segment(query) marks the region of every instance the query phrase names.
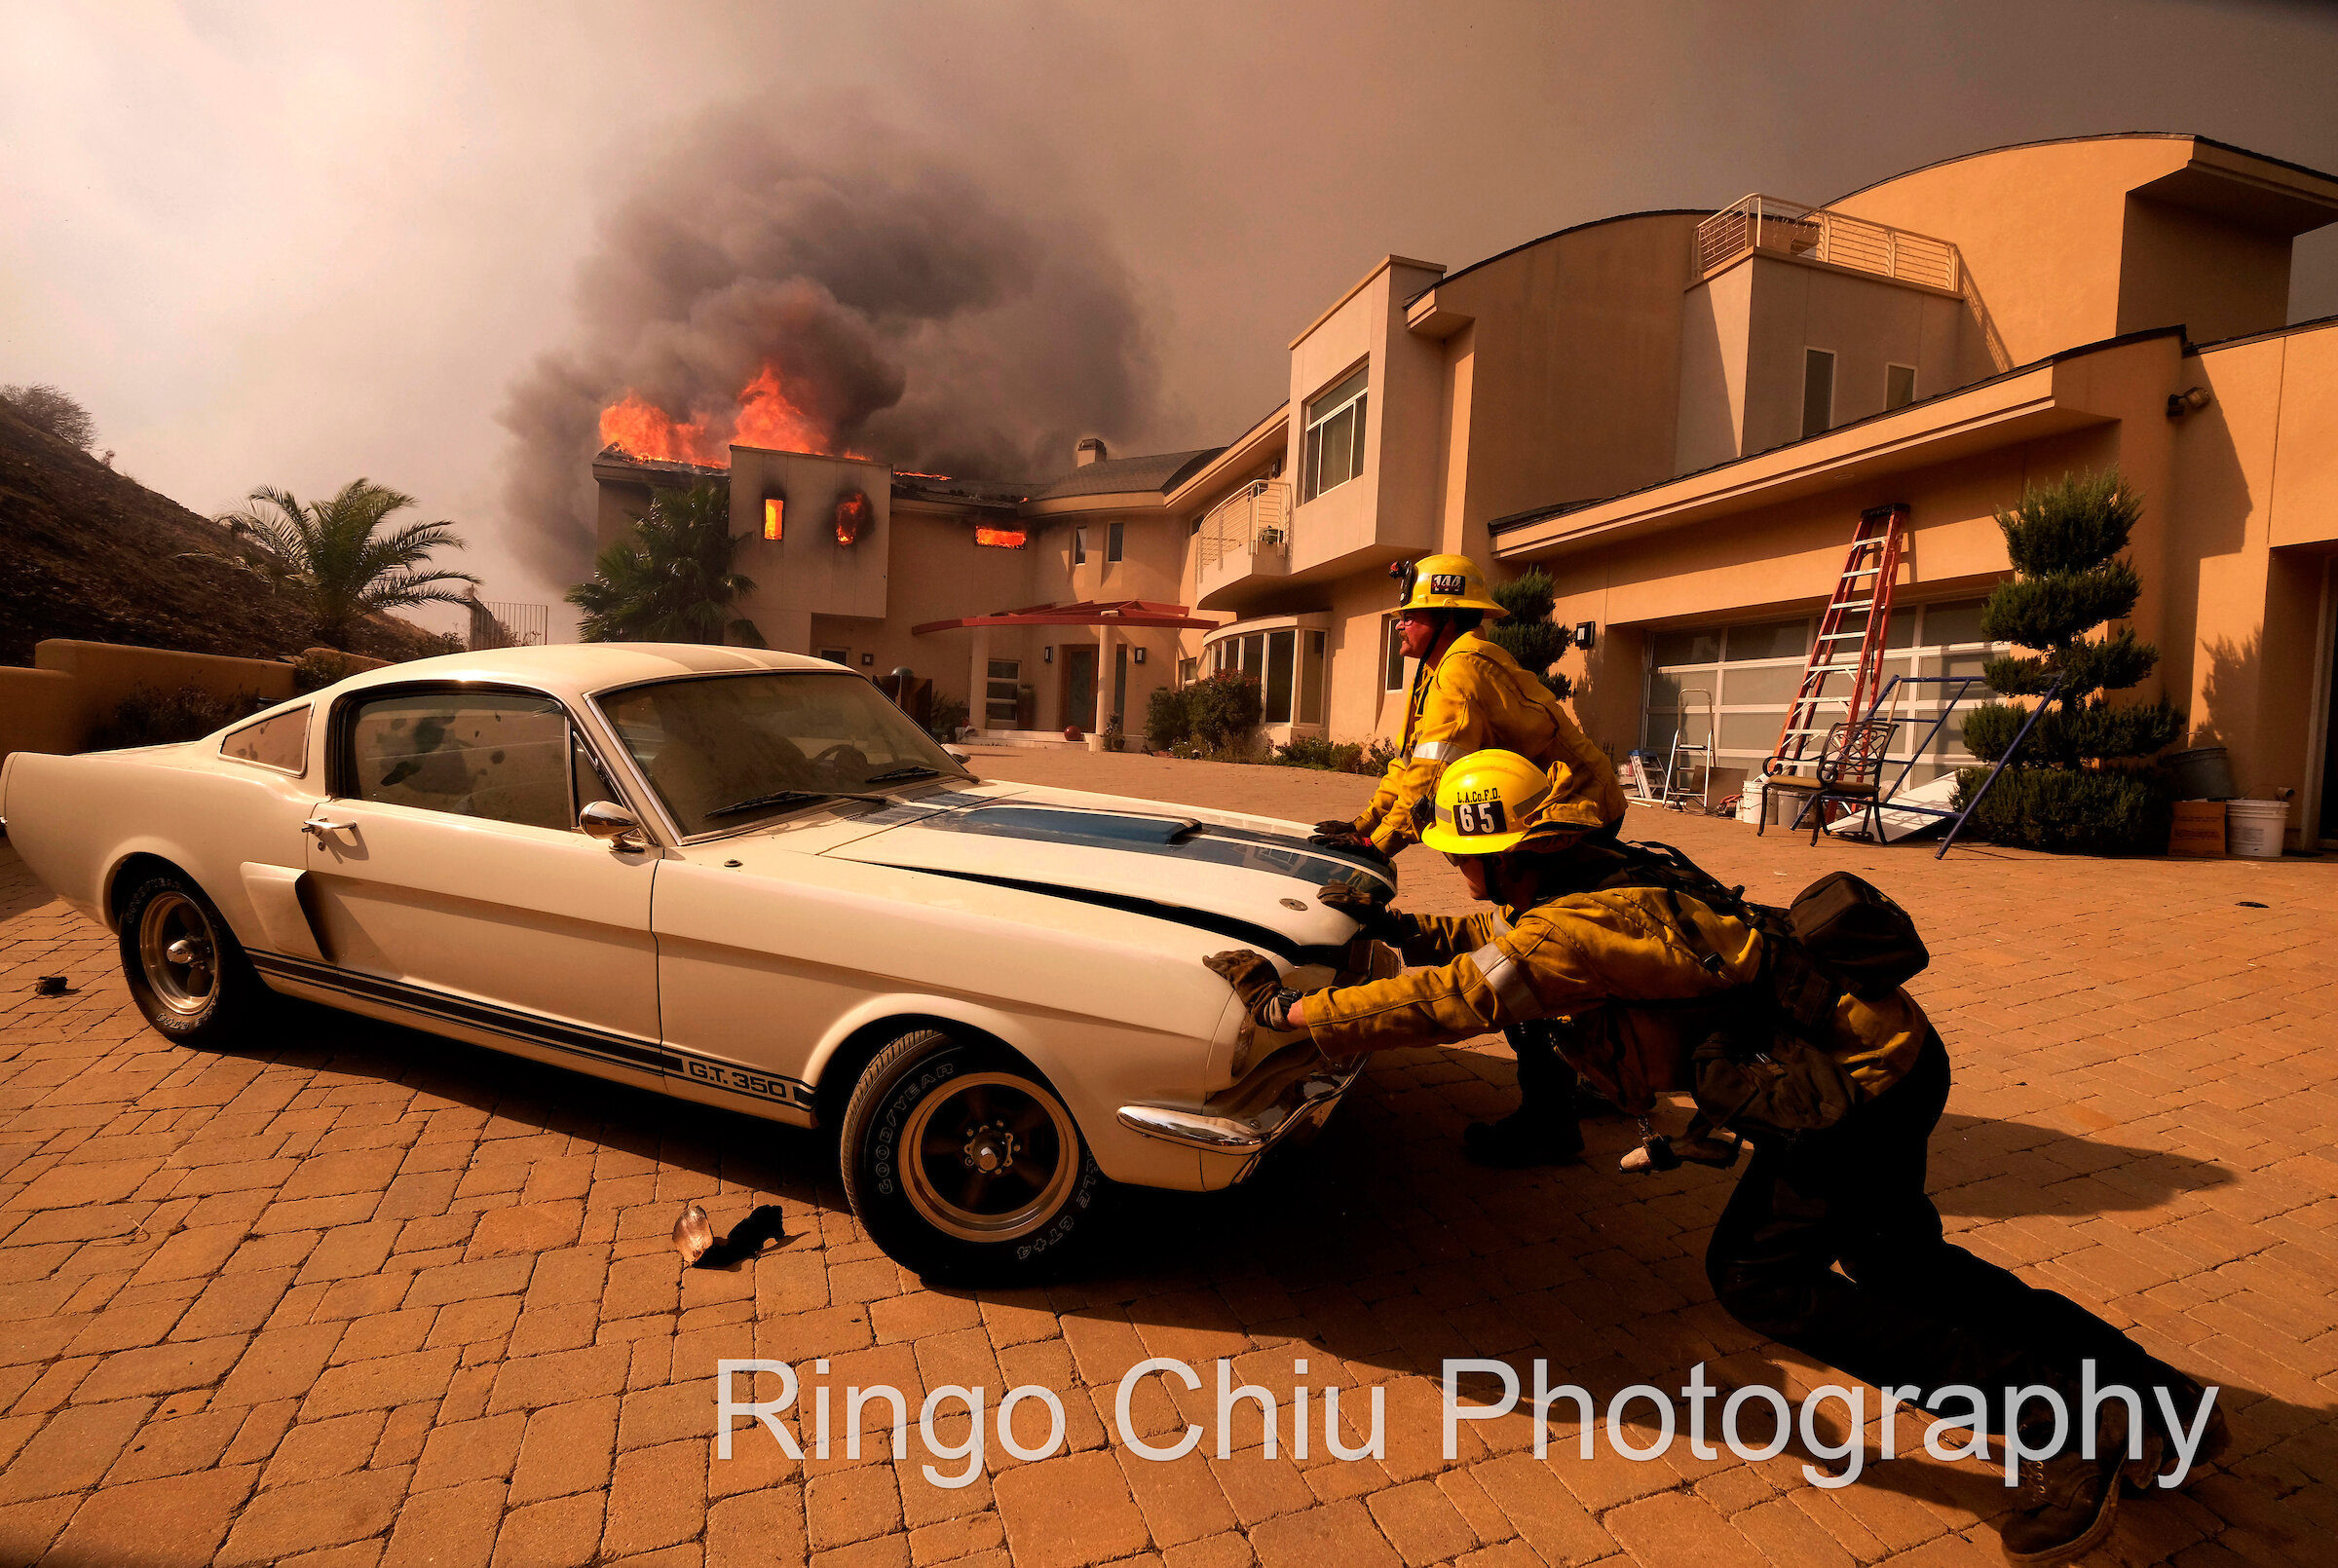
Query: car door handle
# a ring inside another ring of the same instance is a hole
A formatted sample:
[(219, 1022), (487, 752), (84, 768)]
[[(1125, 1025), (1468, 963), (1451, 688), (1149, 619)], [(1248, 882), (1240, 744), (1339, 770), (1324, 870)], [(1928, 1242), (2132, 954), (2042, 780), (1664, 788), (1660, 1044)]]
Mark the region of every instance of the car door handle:
[(319, 817), (313, 817), (303, 822), (301, 831), (315, 837), (321, 844), (324, 842), (327, 834), (355, 831), (355, 823), (337, 822)]

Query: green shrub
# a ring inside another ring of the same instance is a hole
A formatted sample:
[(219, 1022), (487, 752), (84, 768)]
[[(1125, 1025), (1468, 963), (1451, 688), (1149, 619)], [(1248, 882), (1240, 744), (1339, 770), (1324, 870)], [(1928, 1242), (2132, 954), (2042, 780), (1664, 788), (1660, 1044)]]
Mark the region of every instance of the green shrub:
[[(2009, 765), (1981, 802), (1972, 829), (1992, 841), (2042, 850), (2103, 855), (2132, 854), (2138, 846), (2165, 845), (2171, 827), (2171, 789), (2156, 770), (2119, 767), (2072, 769)], [(1969, 767), (1959, 771), (1956, 803), (1961, 809), (1987, 777), (1987, 767)]]
[(1169, 751), (1190, 738), (1192, 726), (1189, 696), (1193, 687), (1160, 688), (1153, 691), (1149, 698), (1145, 728), (1149, 751)]
[(1185, 689), (1189, 739), (1211, 753), (1238, 752), (1246, 754), (1255, 749), (1253, 736), (1263, 718), (1263, 690), (1257, 677), (1226, 671), (1198, 680)]
[(1378, 736), (1366, 743), (1335, 743), (1323, 737), (1302, 737), (1275, 746), (1268, 764), (1378, 777), (1395, 754), (1394, 744)]
[(93, 750), (107, 750), (183, 742), (198, 739), (272, 704), (250, 691), (222, 697), (191, 685), (167, 692), (140, 686), (120, 701), (93, 738)]
[[(1988, 659), (1982, 672), (1991, 691), (2013, 696), (2056, 692), (1975, 817), (1976, 831), (1998, 841), (2097, 854), (2154, 850), (2166, 842), (2169, 813), (2166, 785), (2152, 773), (2119, 765), (2150, 757), (2183, 736), (2186, 717), (2167, 702), (2112, 706), (2101, 693), (2136, 686), (2155, 666), (2159, 654), (2125, 626), (2098, 640), (2093, 631), (2131, 613), (2141, 588), (2134, 567), (2121, 556), (2143, 504), (2115, 468), (2098, 473), (2068, 473), (2052, 486), (2026, 489), (2019, 504), (1995, 514), (2017, 577), (1999, 585), (1982, 607), (1984, 634), (2036, 652)], [(1989, 701), (1970, 711), (1961, 727), (1967, 749), (1987, 764), (2005, 757), (2028, 721), (2029, 709)], [(1979, 772), (1960, 774), (1960, 801), (1978, 786)]]

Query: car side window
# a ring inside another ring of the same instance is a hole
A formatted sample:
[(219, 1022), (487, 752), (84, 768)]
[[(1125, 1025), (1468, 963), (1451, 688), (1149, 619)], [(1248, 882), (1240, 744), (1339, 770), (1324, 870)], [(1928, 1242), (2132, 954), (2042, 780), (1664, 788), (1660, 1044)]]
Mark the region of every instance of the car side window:
[(572, 800), (572, 743), (566, 712), (551, 698), (497, 691), (405, 692), (357, 701), (344, 729), (344, 776), (355, 799), (560, 830), (574, 830), (577, 811)]
[(311, 708), (305, 705), (237, 728), (224, 737), (220, 751), (228, 758), (297, 774), (306, 770), (306, 753)]
[(576, 803), (580, 813), (585, 805), (597, 803), (623, 803), (622, 798), (608, 780), (581, 736), (572, 732), (572, 766)]

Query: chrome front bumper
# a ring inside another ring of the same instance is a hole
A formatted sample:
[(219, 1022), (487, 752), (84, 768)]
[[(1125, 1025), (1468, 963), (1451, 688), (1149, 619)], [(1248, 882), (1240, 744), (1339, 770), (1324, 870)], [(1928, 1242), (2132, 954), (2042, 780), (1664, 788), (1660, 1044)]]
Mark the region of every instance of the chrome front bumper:
[(1146, 1103), (1121, 1106), (1116, 1114), (1123, 1125), (1143, 1135), (1219, 1155), (1260, 1156), (1284, 1139), (1319, 1126), (1361, 1072), (1364, 1059), (1345, 1068), (1334, 1067), (1309, 1047), (1277, 1054), (1296, 1058), (1289, 1064), (1272, 1058), (1248, 1079), (1211, 1098), (1199, 1109)]

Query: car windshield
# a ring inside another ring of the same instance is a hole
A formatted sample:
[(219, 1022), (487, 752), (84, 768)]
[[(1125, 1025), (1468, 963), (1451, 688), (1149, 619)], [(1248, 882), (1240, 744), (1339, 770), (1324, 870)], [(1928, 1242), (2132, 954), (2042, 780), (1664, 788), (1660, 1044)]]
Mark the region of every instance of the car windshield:
[(602, 694), (596, 702), (686, 837), (745, 827), (814, 801), (894, 791), (935, 778), (964, 779), (972, 776), (870, 682), (849, 673), (770, 672), (669, 680)]

